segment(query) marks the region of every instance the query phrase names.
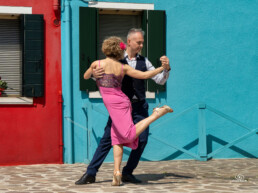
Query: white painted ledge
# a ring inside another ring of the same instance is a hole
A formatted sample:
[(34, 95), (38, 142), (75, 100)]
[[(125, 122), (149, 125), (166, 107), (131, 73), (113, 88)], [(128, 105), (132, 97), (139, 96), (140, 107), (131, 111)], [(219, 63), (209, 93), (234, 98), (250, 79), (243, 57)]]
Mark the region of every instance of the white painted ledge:
[(154, 4), (136, 3), (129, 3), (111, 2), (105, 2), (89, 1), (89, 2), (88, 6), (91, 7), (107, 9), (115, 9), (136, 10), (154, 10)]
[(17, 105), (32, 105), (33, 103), (33, 98), (23, 97), (0, 97), (0, 104), (8, 104), (12, 105), (11, 104), (15, 105), (19, 104)]
[(146, 98), (149, 99), (155, 99), (155, 92), (151, 92), (147, 91), (146, 94)]
[(102, 98), (102, 97), (99, 91), (95, 91), (93, 92), (89, 92), (89, 98)]
[[(102, 97), (99, 91), (95, 91), (93, 92), (89, 92), (89, 98), (102, 98)], [(147, 90), (146, 95), (146, 99), (155, 99), (155, 92), (148, 92)]]
[(0, 14), (31, 14), (32, 12), (32, 7), (28, 7), (14, 6), (0, 6)]

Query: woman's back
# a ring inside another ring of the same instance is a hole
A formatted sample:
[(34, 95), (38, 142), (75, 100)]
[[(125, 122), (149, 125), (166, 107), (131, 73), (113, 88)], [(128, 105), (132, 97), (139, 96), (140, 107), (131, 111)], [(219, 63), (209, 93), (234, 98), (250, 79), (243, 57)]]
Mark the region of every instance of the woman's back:
[(115, 74), (113, 75), (118, 76), (122, 75), (123, 77), (123, 71), (122, 73), (123, 68), (121, 63), (115, 60), (108, 58), (107, 58), (103, 60), (99, 60), (98, 63), (98, 67), (102, 67), (104, 70), (105, 74)]
[(104, 69), (104, 73), (102, 78), (98, 78), (97, 81), (97, 83), (98, 87), (117, 88), (117, 87), (121, 88), (123, 76), (123, 65), (120, 63), (114, 60), (107, 58), (108, 59), (100, 60), (98, 62), (97, 68), (101, 67)]

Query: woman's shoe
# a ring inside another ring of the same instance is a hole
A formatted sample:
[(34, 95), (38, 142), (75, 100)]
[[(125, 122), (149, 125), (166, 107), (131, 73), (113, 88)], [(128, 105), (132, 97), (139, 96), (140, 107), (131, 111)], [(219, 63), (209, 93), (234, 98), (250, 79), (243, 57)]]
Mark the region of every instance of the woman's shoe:
[[(155, 111), (158, 115), (158, 117), (160, 117), (166, 114), (167, 113), (172, 113), (173, 111), (174, 110), (167, 105), (164, 105), (164, 106), (157, 108), (159, 107), (157, 107), (153, 109), (153, 114)], [(163, 107), (165, 110), (166, 111), (162, 111)]]
[(113, 186), (120, 186), (121, 182), (121, 178), (122, 176), (120, 172), (118, 171), (117, 170), (113, 176), (113, 180), (111, 184)]

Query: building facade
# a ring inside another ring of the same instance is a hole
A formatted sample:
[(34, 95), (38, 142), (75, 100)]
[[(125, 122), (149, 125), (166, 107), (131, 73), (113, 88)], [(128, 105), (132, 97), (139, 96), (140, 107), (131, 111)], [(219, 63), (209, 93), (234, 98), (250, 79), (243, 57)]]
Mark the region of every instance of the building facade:
[[(258, 1), (254, 0), (249, 2), (231, 0), (225, 1), (163, 0), (106, 0), (98, 1), (76, 0), (46, 0), (42, 1), (32, 0), (0, 0), (0, 78), (8, 83), (9, 88), (4, 91), (0, 98), (0, 165), (51, 163), (89, 163), (103, 134), (108, 115), (94, 80), (84, 81), (82, 75), (93, 61), (104, 57), (100, 50), (103, 39), (112, 35), (120, 36), (125, 42), (127, 32), (131, 27), (142, 28), (145, 32), (145, 43), (141, 54), (149, 58), (154, 66), (159, 66), (158, 58), (163, 55), (169, 56), (172, 70), (165, 86), (158, 86), (151, 80), (146, 81), (146, 94), (149, 105), (149, 114), (159, 104), (168, 104), (174, 109), (174, 113), (167, 115), (150, 126), (149, 140), (141, 159), (147, 161), (183, 159), (192, 159), (203, 160), (225, 158), (258, 158), (257, 146), (258, 130), (258, 70), (257, 63), (258, 27), (257, 15)], [(126, 161), (131, 150), (125, 147), (123, 160)], [(113, 162), (113, 154), (111, 150), (105, 161)]]
[(61, 76), (61, 53), (60, 6), (58, 1), (48, 0), (43, 1), (31, 0), (9, 0), (11, 1), (0, 0), (0, 75), (2, 80), (7, 82), (8, 88), (2, 94), (0, 98), (0, 114), (1, 118), (0, 135), (0, 165), (30, 164), (47, 163), (63, 163), (62, 121), (62, 99)]

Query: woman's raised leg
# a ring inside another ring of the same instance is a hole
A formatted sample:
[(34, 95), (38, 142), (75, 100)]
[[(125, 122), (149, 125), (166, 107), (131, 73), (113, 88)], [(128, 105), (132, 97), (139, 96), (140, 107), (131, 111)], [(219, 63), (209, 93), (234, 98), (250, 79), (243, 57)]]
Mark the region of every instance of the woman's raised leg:
[(152, 115), (151, 115), (148, 117), (144, 119), (136, 124), (135, 123), (136, 131), (136, 138), (153, 122), (156, 120), (169, 112), (173, 112), (173, 111), (169, 106), (165, 105), (165, 106), (159, 108), (155, 108), (153, 111)]

